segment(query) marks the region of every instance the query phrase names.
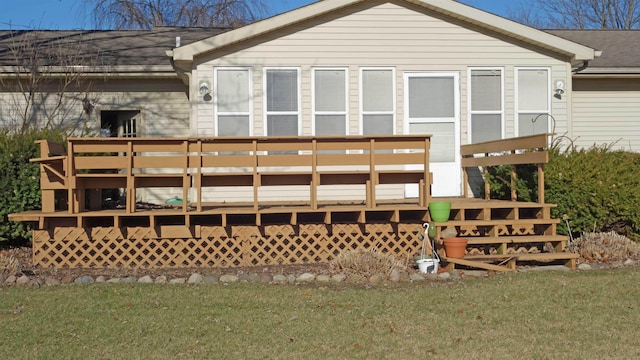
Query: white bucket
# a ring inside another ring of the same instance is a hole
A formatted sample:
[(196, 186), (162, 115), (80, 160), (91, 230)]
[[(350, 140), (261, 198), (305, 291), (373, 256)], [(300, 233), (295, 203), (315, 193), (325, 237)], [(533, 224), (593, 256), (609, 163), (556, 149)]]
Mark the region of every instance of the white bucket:
[(430, 274), (435, 274), (438, 272), (439, 260), (440, 259), (430, 258), (428, 259), (421, 259), (417, 260), (417, 262), (419, 269), (421, 273)]

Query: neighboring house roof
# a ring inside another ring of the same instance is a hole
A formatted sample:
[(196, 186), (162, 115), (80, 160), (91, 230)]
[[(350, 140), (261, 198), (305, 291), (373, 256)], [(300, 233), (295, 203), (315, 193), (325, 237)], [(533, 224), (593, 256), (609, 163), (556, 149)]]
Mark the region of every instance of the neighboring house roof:
[[(18, 31), (8, 30), (0, 31), (0, 67), (10, 67), (18, 65), (18, 61), (25, 62), (29, 60), (23, 58), (34, 51), (39, 53), (39, 65), (50, 66), (88, 66), (87, 71), (129, 72), (138, 70), (150, 73), (169, 71), (176, 74), (165, 52), (176, 47), (176, 37), (180, 37), (181, 45), (188, 44), (227, 30), (218, 28), (190, 28), (160, 27), (152, 30), (36, 30)], [(15, 57), (19, 52), (21, 59)]]
[(636, 30), (546, 30), (547, 32), (584, 45), (602, 51), (602, 55), (590, 62), (587, 68), (579, 72), (581, 74), (609, 73), (610, 74), (640, 74), (640, 31)]
[[(451, 0), (394, 0), (394, 3), (413, 7), (418, 6), (450, 18), (454, 21), (467, 24), (478, 29), (546, 50), (567, 58), (576, 65), (591, 60), (598, 55), (592, 48), (553, 35)], [(184, 46), (174, 49), (173, 53), (167, 53), (177, 62), (183, 62), (182, 68), (189, 68), (188, 64), (196, 57), (228, 46), (272, 33), (295, 25), (299, 25), (343, 9), (358, 6), (374, 6), (380, 2), (364, 0), (322, 0), (286, 13), (260, 21)]]

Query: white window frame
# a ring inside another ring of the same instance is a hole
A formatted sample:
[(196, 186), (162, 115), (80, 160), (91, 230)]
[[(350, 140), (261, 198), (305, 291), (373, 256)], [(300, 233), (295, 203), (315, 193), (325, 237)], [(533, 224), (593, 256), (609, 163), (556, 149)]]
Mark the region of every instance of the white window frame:
[[(469, 144), (473, 143), (473, 135), (472, 131), (473, 127), (473, 115), (500, 115), (501, 129), (500, 138), (504, 139), (506, 135), (505, 120), (505, 71), (504, 67), (469, 67), (467, 74), (468, 83), (467, 96), (468, 122), (468, 137), (467, 141)], [(472, 109), (472, 83), (473, 79), (472, 72), (477, 70), (481, 71), (485, 70), (498, 71), (500, 72), (501, 81), (500, 85), (501, 87), (500, 92), (501, 106), (499, 110), (492, 110), (476, 111)]]
[[(312, 135), (316, 135), (316, 115), (343, 115), (345, 118), (345, 134), (349, 135), (349, 69), (346, 67), (317, 67), (312, 69), (311, 79), (312, 101), (312, 112), (311, 127)], [(345, 90), (345, 111), (320, 111), (316, 110), (316, 71), (344, 71), (345, 75), (345, 80), (344, 84)]]
[[(301, 91), (301, 67), (263, 67), (263, 119), (264, 134), (268, 136), (270, 135), (268, 131), (268, 115), (296, 115), (297, 119), (297, 136), (300, 136), (302, 132), (301, 113), (301, 100), (302, 96)], [(267, 96), (268, 98), (267, 89), (267, 72), (270, 70), (295, 70), (297, 78), (297, 111), (269, 111), (268, 109)]]
[[(253, 118), (254, 106), (253, 83), (253, 69), (250, 67), (214, 67), (214, 82), (213, 86), (214, 98), (214, 136), (219, 136), (219, 116), (249, 116), (249, 135), (253, 137), (254, 131), (254, 123)], [(219, 110), (218, 91), (218, 70), (238, 70), (247, 71), (248, 75), (249, 103), (249, 110), (246, 112), (222, 112)]]
[[(396, 135), (397, 131), (397, 84), (396, 71), (395, 67), (361, 67), (359, 70), (359, 110), (360, 114), (359, 123), (359, 134), (364, 136), (364, 119), (365, 115), (392, 115), (392, 135)], [(364, 108), (364, 87), (363, 82), (364, 80), (363, 73), (369, 70), (390, 70), (392, 74), (392, 102), (393, 106), (391, 111), (366, 111)]]
[[(514, 67), (514, 82), (515, 86), (514, 93), (514, 109), (515, 113), (514, 122), (514, 130), (516, 138), (520, 136), (520, 115), (525, 114), (551, 114), (552, 90), (552, 69), (549, 67)], [(547, 94), (546, 109), (540, 109), (521, 111), (519, 101), (520, 84), (519, 83), (519, 70), (541, 70), (547, 72)], [(551, 126), (551, 116), (544, 116), (547, 120), (547, 132), (550, 132)]]

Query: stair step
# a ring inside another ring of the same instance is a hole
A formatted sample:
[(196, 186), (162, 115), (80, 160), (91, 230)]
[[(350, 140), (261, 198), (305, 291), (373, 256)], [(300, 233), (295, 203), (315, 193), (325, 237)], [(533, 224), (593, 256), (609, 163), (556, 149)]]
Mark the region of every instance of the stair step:
[(570, 239), (566, 236), (558, 235), (545, 235), (517, 236), (505, 235), (507, 236), (489, 237), (464, 237), (468, 242), (469, 245), (477, 245), (500, 244), (529, 243), (541, 243), (552, 242), (567, 241)]
[(498, 220), (451, 220), (444, 222), (435, 222), (435, 226), (457, 226), (466, 225), (483, 226), (506, 225), (517, 225), (521, 224), (525, 225), (538, 224), (556, 224), (560, 223), (560, 219), (502, 219)]
[(581, 256), (579, 254), (567, 252), (556, 252), (554, 253), (525, 253), (503, 254), (477, 255), (469, 255), (464, 257), (465, 260), (476, 261), (492, 261), (501, 260), (516, 259), (522, 261), (533, 261), (552, 260), (575, 259), (579, 258)]

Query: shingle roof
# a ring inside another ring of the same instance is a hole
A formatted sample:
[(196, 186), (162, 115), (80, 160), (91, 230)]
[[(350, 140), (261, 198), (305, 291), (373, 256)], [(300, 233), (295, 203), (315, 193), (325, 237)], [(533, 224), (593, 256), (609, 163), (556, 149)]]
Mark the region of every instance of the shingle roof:
[[(176, 47), (176, 36), (180, 37), (182, 46), (214, 35), (227, 30), (219, 28), (187, 28), (162, 27), (151, 30), (57, 30), (0, 31), (0, 66), (15, 66), (17, 60), (13, 49), (32, 43), (37, 45), (39, 52), (51, 55), (43, 57), (50, 59), (49, 65), (84, 65), (121, 66), (140, 65), (144, 66), (157, 65), (170, 65), (170, 60), (166, 55), (166, 51)], [(77, 63), (56, 64), (54, 59), (61, 59), (60, 50), (70, 55), (66, 59)]]
[(602, 55), (589, 62), (589, 68), (640, 68), (640, 31), (636, 30), (545, 30), (552, 34), (581, 44), (602, 51)]

